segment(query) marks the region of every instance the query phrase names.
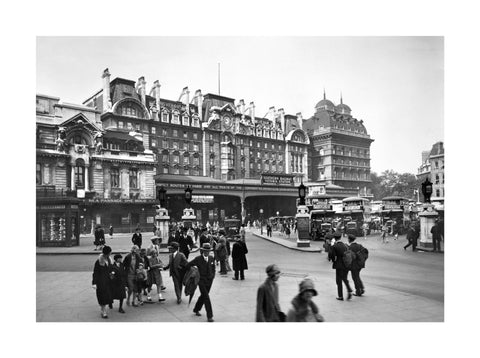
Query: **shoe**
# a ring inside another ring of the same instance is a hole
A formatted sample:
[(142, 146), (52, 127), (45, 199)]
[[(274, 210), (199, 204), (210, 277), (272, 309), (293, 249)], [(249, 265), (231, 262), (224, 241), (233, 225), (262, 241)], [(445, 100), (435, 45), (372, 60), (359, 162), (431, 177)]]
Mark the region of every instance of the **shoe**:
[(241, 280), (245, 280), (245, 278), (241, 278)]
[(143, 306), (144, 302), (143, 301), (139, 301), (138, 305), (139, 304), (141, 306)]
[(182, 301), (182, 299), (180, 298), (177, 299), (177, 304), (180, 304)]
[(208, 318), (207, 321), (210, 322), (214, 322), (213, 318)]
[(350, 300), (352, 298), (352, 294), (353, 293), (349, 292), (347, 298), (347, 300)]
[(365, 294), (365, 290), (363, 288), (361, 291), (362, 296), (363, 295)]
[(164, 298), (159, 298), (159, 302), (163, 302), (167, 299)]
[(126, 312), (122, 309), (124, 308), (119, 308), (118, 312), (120, 313), (124, 313)]
[(201, 316), (201, 314), (197, 311), (194, 310), (193, 312), (194, 312), (196, 316)]
[(337, 300), (343, 301), (344, 300), (343, 297), (336, 297)]
[(162, 291), (166, 290), (166, 287), (165, 286), (161, 286), (160, 290)]
[(151, 296), (147, 296), (147, 301), (151, 302), (152, 301)]
[(363, 295), (360, 293), (353, 293), (354, 296), (360, 297)]
[(238, 278), (233, 277), (232, 280), (238, 280)]
[(108, 317), (108, 315), (107, 314), (103, 314), (103, 312), (101, 316), (103, 319), (107, 319)]

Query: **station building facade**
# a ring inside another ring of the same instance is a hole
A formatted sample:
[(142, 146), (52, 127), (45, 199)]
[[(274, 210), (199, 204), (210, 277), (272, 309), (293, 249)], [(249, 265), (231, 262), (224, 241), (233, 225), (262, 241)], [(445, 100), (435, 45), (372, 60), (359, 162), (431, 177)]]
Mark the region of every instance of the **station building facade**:
[[(341, 198), (358, 195), (369, 196), (370, 148), (371, 141), (364, 124), (351, 116), (349, 107), (341, 103), (337, 107), (325, 98), (317, 104), (314, 116), (304, 120), (301, 113), (290, 115), (281, 108), (270, 107), (268, 114), (261, 118), (255, 114), (255, 104), (211, 93), (204, 94), (198, 89), (192, 97), (187, 86), (182, 90), (178, 100), (161, 98), (159, 81), (155, 81), (148, 91), (146, 79), (142, 76), (136, 81), (120, 78), (111, 79), (107, 68), (101, 76), (101, 89), (86, 99), (82, 105), (61, 104), (58, 98), (37, 95), (37, 188), (41, 191), (50, 186), (62, 190), (79, 200), (80, 226), (88, 232), (96, 223), (128, 231), (138, 224), (145, 230), (153, 221), (156, 188), (163, 186), (167, 191), (167, 207), (173, 220), (180, 220), (184, 206), (184, 189), (188, 186), (193, 189), (192, 205), (199, 221), (220, 221), (228, 216), (251, 220), (273, 216), (294, 216), (296, 210), (297, 186), (302, 182), (313, 190), (320, 190)], [(40, 109), (39, 102), (48, 102), (48, 110)]]

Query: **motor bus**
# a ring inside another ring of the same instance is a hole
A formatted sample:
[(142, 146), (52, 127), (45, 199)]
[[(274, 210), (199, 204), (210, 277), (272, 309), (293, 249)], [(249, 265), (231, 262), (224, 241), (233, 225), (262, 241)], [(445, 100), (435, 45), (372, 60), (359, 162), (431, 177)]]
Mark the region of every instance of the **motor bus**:
[(403, 197), (397, 196), (390, 196), (382, 198), (382, 204), (381, 213), (382, 225), (386, 225), (389, 233), (393, 235), (397, 234), (402, 235), (406, 233), (410, 220), (409, 199)]
[[(363, 227), (364, 223), (370, 224), (371, 218), (371, 209), (370, 202), (368, 199), (360, 197), (350, 197), (342, 200), (343, 208), (341, 215), (343, 223), (345, 233), (350, 233), (354, 235), (359, 236), (363, 235)], [(367, 236), (370, 232), (370, 225), (366, 232)]]
[(324, 239), (325, 235), (330, 232), (333, 226), (333, 220), (335, 216), (335, 209), (334, 211), (331, 203), (332, 197), (327, 195), (315, 195), (315, 196), (307, 198), (307, 206), (310, 210), (311, 230), (311, 234), (312, 240), (317, 240)]

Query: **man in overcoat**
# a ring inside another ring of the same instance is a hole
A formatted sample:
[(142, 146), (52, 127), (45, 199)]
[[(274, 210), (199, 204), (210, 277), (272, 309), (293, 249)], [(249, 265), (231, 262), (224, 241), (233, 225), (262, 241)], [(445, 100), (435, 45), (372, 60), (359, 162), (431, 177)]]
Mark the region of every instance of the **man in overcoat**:
[(213, 317), (213, 312), (209, 292), (213, 283), (216, 268), (214, 258), (209, 254), (212, 249), (209, 243), (204, 243), (200, 249), (200, 254), (187, 264), (186, 268), (187, 272), (192, 266), (197, 266), (200, 276), (200, 278), (198, 286), (200, 291), (200, 295), (194, 307), (193, 311), (196, 316), (201, 316), (200, 311), (204, 304), (207, 315), (208, 322), (214, 322)]
[(360, 260), (360, 256), (367, 257), (368, 255), (368, 249), (364, 247), (360, 244), (355, 241), (356, 237), (352, 234), (348, 234), (348, 239), (350, 246), (350, 250), (354, 252), (356, 257), (353, 261), (351, 267), (351, 272), (355, 287), (355, 291), (354, 296), (362, 296), (365, 292), (363, 283), (360, 277), (360, 272), (365, 266), (365, 262)]
[(344, 283), (347, 289), (347, 299), (350, 300), (352, 296), (352, 290), (349, 283), (348, 278), (348, 269), (345, 265), (343, 261), (343, 257), (345, 252), (347, 248), (346, 244), (342, 242), (342, 236), (335, 233), (334, 236), (336, 240), (335, 244), (330, 248), (329, 257), (333, 262), (332, 268), (336, 270), (336, 279), (337, 291), (338, 295), (336, 299), (343, 301), (343, 287), (342, 282)]
[(286, 315), (281, 311), (279, 303), (279, 291), (277, 283), (280, 276), (280, 271), (277, 265), (273, 264), (266, 267), (267, 279), (259, 287), (257, 291), (256, 316), (256, 322), (282, 322), (286, 320)]
[(233, 280), (238, 280), (240, 275), (240, 279), (243, 280), (245, 279), (244, 274), (244, 270), (248, 270), (248, 263), (247, 265), (246, 255), (248, 252), (245, 242), (240, 238), (236, 238), (232, 248), (232, 263), (234, 274)]
[(175, 292), (177, 299), (177, 304), (181, 304), (182, 285), (183, 277), (185, 273), (185, 267), (187, 266), (188, 262), (186, 258), (183, 253), (179, 252), (179, 244), (176, 242), (171, 242), (170, 247), (171, 252), (169, 255), (169, 261), (168, 265), (164, 267), (164, 271), (165, 270), (169, 269), (170, 275), (172, 278), (174, 285)]

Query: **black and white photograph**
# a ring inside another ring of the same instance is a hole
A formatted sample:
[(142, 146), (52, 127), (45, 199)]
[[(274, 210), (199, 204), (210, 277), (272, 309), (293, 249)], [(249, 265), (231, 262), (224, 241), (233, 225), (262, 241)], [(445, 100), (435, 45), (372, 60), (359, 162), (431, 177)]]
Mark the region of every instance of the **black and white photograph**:
[(477, 128), (478, 28), (473, 2), (465, 0), (452, 4), (430, 1), (271, 1), (103, 1), (65, 2), (47, 0), (8, 4), (2, 25), (5, 52), (2, 59), (4, 110), (3, 227), (9, 231), (6, 247), (2, 319), (7, 356), (73, 357), (150, 354), (179, 356), (278, 357), (314, 355), (355, 356), (471, 356), (474, 348), (477, 288), (475, 283), (476, 179), (475, 161)]
[(444, 211), (445, 157), (443, 113), (444, 37), (203, 37), (37, 37), (36, 164), (37, 322), (295, 322), (442, 322), (444, 318)]

